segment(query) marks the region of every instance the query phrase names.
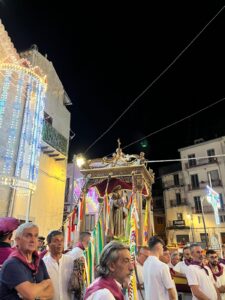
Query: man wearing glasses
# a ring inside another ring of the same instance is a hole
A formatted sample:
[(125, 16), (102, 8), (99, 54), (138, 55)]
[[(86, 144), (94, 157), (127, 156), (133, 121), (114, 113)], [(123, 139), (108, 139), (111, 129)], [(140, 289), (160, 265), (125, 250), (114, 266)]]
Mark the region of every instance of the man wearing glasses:
[(209, 262), (208, 261), (208, 265), (212, 272), (218, 289), (221, 294), (221, 299), (224, 300), (225, 300), (225, 265), (219, 263), (218, 256), (215, 250), (208, 250), (206, 253), (207, 258)]
[(202, 247), (197, 244), (192, 244), (190, 248), (191, 252), (191, 255), (193, 259), (191, 263), (188, 267), (186, 271), (186, 275), (188, 283), (191, 289), (193, 297), (192, 299), (195, 300), (221, 300), (220, 294), (217, 288), (216, 288), (214, 280), (213, 275), (209, 267), (203, 265), (203, 257), (204, 259)]
[(143, 271), (143, 267), (144, 263), (150, 254), (151, 253), (148, 247), (144, 246), (143, 246), (139, 248), (138, 253), (136, 259), (135, 271), (136, 275), (137, 282), (138, 296), (138, 300), (144, 300), (144, 284)]

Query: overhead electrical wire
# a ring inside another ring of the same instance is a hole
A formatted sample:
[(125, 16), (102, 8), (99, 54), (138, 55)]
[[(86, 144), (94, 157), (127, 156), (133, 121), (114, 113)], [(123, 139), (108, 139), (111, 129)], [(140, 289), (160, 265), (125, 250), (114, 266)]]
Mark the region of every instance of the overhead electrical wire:
[(202, 159), (207, 159), (216, 158), (225, 157), (225, 154), (217, 154), (219, 155), (206, 156), (190, 158), (186, 157), (188, 158), (172, 159), (156, 160), (147, 160), (144, 162), (149, 163), (153, 163), (170, 162), (178, 162), (194, 160), (196, 161)]
[(111, 130), (114, 126), (137, 101), (166, 73), (175, 63), (186, 51), (198, 38), (205, 30), (216, 18), (224, 9), (225, 7), (224, 5), (214, 16), (200, 31), (191, 41), (175, 58), (156, 78), (133, 100), (126, 108), (117, 118), (98, 138), (91, 143), (85, 151), (84, 153), (86, 154), (97, 142)]
[(141, 138), (121, 148), (124, 149), (125, 149), (147, 138), (153, 135), (171, 127), (179, 123), (196, 115), (207, 109), (216, 105), (225, 100), (225, 97), (217, 101), (195, 112), (181, 119), (163, 127)]

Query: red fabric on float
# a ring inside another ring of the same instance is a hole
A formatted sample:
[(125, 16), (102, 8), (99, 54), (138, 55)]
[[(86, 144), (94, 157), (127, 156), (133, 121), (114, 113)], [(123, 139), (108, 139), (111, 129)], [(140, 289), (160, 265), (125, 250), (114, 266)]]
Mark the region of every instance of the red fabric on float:
[[(113, 179), (110, 179), (107, 191), (108, 194), (112, 193), (113, 189), (117, 186), (120, 185), (122, 189), (131, 190), (132, 190), (132, 183), (127, 182), (120, 180), (122, 179), (115, 178), (111, 178)], [(93, 185), (92, 186), (92, 187), (96, 187), (101, 197), (103, 197), (105, 194), (105, 192), (107, 184), (108, 179), (106, 179), (101, 182)], [(142, 194), (146, 196), (147, 196), (147, 192), (145, 186), (142, 191)]]

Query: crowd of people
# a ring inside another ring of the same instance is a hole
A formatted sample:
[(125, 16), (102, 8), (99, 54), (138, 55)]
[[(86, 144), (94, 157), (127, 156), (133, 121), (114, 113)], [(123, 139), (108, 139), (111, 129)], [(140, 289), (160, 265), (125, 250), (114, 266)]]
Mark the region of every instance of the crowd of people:
[[(158, 236), (154, 236), (149, 239), (148, 246), (139, 247), (135, 260), (131, 256), (129, 247), (117, 241), (112, 241), (106, 244), (101, 254), (99, 263), (95, 270), (95, 280), (90, 284), (88, 276), (85, 250), (88, 246), (91, 236), (89, 232), (80, 233), (80, 239), (74, 248), (69, 251), (64, 251), (64, 237), (62, 232), (58, 230), (51, 231), (46, 238), (47, 245), (45, 245), (45, 238), (39, 236), (38, 226), (32, 223), (19, 224), (18, 219), (8, 218), (0, 218), (0, 299), (4, 300), (29, 299), (76, 300), (80, 299), (89, 300), (127, 300), (131, 276), (135, 273), (138, 295), (138, 300), (178, 300), (179, 287), (174, 280), (176, 277), (185, 278), (187, 282), (186, 286), (193, 300), (225, 300), (225, 270), (224, 260), (220, 259), (216, 251), (208, 249), (204, 255), (201, 245), (193, 244), (183, 247), (182, 260), (177, 250), (171, 253)], [(11, 247), (13, 232), (16, 245)]]

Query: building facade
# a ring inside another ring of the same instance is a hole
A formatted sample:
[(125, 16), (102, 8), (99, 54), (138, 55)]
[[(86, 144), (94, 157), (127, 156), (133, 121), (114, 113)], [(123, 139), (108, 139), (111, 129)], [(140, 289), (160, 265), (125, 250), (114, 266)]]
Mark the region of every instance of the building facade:
[[(51, 61), (48, 60), (47, 57), (39, 53), (35, 46), (31, 50), (21, 53), (21, 57), (23, 57), (30, 61), (32, 65), (36, 65), (40, 67), (46, 75), (48, 80), (48, 88), (46, 94), (44, 112), (44, 119), (42, 135), (40, 160), (39, 167), (39, 173), (37, 183), (37, 187), (31, 198), (29, 219), (39, 225), (41, 235), (46, 236), (49, 231), (61, 228), (63, 219), (64, 209), (64, 199), (66, 182), (67, 160), (70, 136), (70, 113), (66, 107), (71, 103), (57, 74)], [(25, 217), (25, 205), (21, 196), (15, 203), (13, 214), (16, 217), (23, 220)]]
[(22, 222), (33, 221), (39, 226), (40, 234), (46, 236), (50, 230), (62, 228), (64, 204), (64, 196), (66, 181), (67, 158), (70, 135), (70, 113), (65, 106), (71, 103), (55, 70), (52, 63), (34, 47), (28, 51), (18, 54), (11, 41), (6, 30), (0, 22), (0, 93), (0, 127), (1, 131), (0, 142), (0, 216), (14, 216)]
[[(209, 141), (197, 140), (194, 145), (179, 149), (181, 160), (181, 165), (175, 170), (169, 171), (161, 175), (164, 191), (164, 200), (166, 212), (167, 238), (169, 243), (175, 243), (198, 242), (205, 244), (206, 238), (210, 247), (219, 248), (221, 244), (225, 244), (225, 208), (224, 204), (225, 190), (225, 155), (225, 137), (221, 137)], [(212, 206), (206, 199), (207, 185), (212, 187), (219, 195), (220, 208), (219, 213), (220, 224), (216, 224), (214, 211)], [(205, 227), (203, 222), (205, 219)]]

